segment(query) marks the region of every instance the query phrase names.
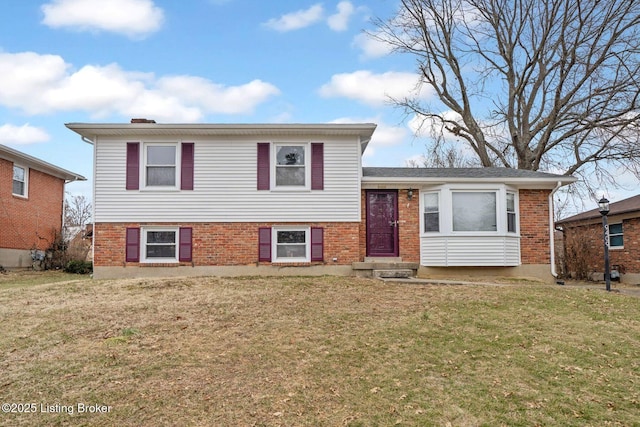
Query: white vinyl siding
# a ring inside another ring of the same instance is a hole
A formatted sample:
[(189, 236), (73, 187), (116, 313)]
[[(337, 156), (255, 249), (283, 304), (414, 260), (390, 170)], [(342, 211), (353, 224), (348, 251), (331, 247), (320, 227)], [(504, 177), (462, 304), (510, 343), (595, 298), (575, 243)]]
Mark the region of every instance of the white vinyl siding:
[(444, 267), (455, 266), (515, 266), (520, 265), (520, 239), (516, 236), (475, 236), (471, 237), (455, 236), (431, 237), (421, 238), (421, 266), (440, 266)]
[[(273, 138), (227, 138), (223, 140), (216, 140), (188, 137), (184, 141), (194, 143), (194, 191), (151, 191), (125, 190), (126, 162), (126, 141), (137, 140), (144, 144), (144, 138), (113, 140), (99, 139), (95, 145), (95, 222), (313, 222), (360, 221), (360, 142), (356, 137), (350, 138), (305, 135), (304, 139), (283, 137)], [(324, 191), (314, 191), (306, 189), (286, 191), (257, 191), (257, 142), (264, 142), (297, 145), (301, 140), (324, 143)]]

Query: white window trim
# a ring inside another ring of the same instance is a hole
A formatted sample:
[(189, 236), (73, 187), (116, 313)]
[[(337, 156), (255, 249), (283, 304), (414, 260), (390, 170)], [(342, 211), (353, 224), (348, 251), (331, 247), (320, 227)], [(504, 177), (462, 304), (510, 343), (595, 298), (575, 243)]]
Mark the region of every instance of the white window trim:
[[(421, 225), (421, 234), (432, 235), (437, 235), (441, 234), (442, 230), (442, 211), (441, 190), (425, 190), (424, 192), (420, 192), (421, 196), (420, 204), (421, 214), (421, 219), (420, 217)], [(436, 194), (438, 201), (438, 231), (425, 231), (424, 215), (426, 214), (424, 203), (424, 197), (428, 194)]]
[[(310, 191), (311, 187), (311, 157), (310, 142), (301, 142), (297, 141), (293, 142), (279, 141), (271, 144), (272, 153), (270, 157), (271, 161), (270, 168), (270, 188), (274, 191), (286, 191), (290, 192), (295, 191)], [(300, 146), (304, 148), (305, 165), (304, 163), (305, 171), (305, 186), (284, 186), (276, 184), (277, 158), (277, 151), (279, 146)]]
[[(14, 163), (12, 169), (12, 179), (11, 181), (12, 195), (18, 197), (24, 198), (28, 198), (29, 182), (29, 168), (25, 166), (20, 164)], [(24, 182), (24, 194), (21, 194), (13, 193), (13, 168), (16, 167), (20, 168), (24, 170), (25, 177)]]
[[(274, 226), (272, 229), (272, 263), (288, 263), (311, 262), (311, 228), (302, 226)], [(278, 243), (277, 234), (278, 231), (305, 231), (305, 242), (306, 250), (305, 248), (306, 257), (287, 257), (279, 258), (277, 252)]]
[[(507, 186), (504, 195), (505, 199), (504, 200), (505, 206), (504, 204), (505, 226), (505, 233), (509, 235), (519, 235), (520, 231), (520, 226), (519, 203), (519, 193), (518, 191), (508, 187)], [(514, 194), (514, 199), (515, 221), (515, 231), (511, 232), (508, 229), (507, 199), (507, 194)]]
[[(623, 245), (617, 246), (611, 245), (611, 237), (614, 236), (623, 236), (623, 243), (624, 241), (624, 226), (622, 220), (621, 222), (617, 222), (609, 224), (608, 223), (609, 231), (609, 249), (615, 250), (624, 249), (624, 242)], [(616, 234), (611, 233), (611, 227), (612, 225), (616, 225), (619, 224), (622, 226), (622, 233), (614, 233)]]
[[(140, 235), (141, 240), (140, 245), (140, 263), (178, 263), (179, 252), (180, 248), (180, 242), (179, 240), (180, 236), (179, 227), (142, 227)], [(159, 231), (164, 232), (175, 232), (175, 257), (169, 258), (170, 257), (160, 258), (147, 258), (147, 232), (155, 232)]]
[[(140, 157), (140, 181), (142, 184), (141, 189), (144, 191), (180, 191), (181, 165), (181, 141), (176, 142), (174, 141), (169, 142), (155, 141), (150, 141), (141, 143), (142, 150), (142, 154)], [(175, 185), (169, 186), (147, 185), (147, 146), (173, 146), (176, 152), (175, 163)]]
[[(502, 236), (519, 237), (520, 233), (520, 220), (519, 193), (517, 189), (504, 184), (496, 184), (492, 185), (480, 184), (446, 184), (441, 186), (431, 187), (427, 187), (420, 189), (420, 193), (438, 193), (439, 208), (440, 232), (424, 232), (424, 199), (420, 196), (420, 228), (422, 236)], [(496, 231), (453, 231), (453, 192), (496, 192)], [(515, 194), (516, 232), (508, 232), (507, 217), (507, 205), (506, 196), (507, 192)]]

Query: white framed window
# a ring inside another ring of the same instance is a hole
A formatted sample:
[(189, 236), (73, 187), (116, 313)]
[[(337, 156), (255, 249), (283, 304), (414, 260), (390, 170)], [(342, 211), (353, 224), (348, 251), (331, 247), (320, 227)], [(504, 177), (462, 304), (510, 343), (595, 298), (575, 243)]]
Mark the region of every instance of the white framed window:
[(273, 262), (310, 262), (310, 227), (274, 227), (273, 230), (274, 237), (272, 243)]
[(506, 205), (507, 227), (507, 232), (512, 233), (516, 233), (517, 229), (516, 218), (517, 218), (516, 211), (516, 193), (508, 191), (506, 194)]
[(141, 239), (142, 240), (141, 261), (146, 262), (167, 263), (178, 262), (179, 239), (178, 228), (153, 228), (143, 228)]
[(497, 232), (497, 226), (496, 203), (497, 199), (495, 191), (454, 191), (452, 194), (452, 219), (453, 225), (452, 230), (455, 232)]
[(440, 232), (440, 211), (439, 192), (428, 192), (424, 194), (423, 198), (424, 212), (423, 211), (424, 219), (423, 217), (424, 224), (424, 232)]
[(274, 184), (273, 188), (286, 189), (308, 189), (310, 180), (309, 172), (310, 174), (308, 144), (304, 143), (277, 143), (273, 144), (274, 148)]
[(14, 195), (23, 197), (27, 198), (28, 186), (28, 168), (13, 164), (12, 194)]
[(623, 230), (623, 223), (614, 223), (609, 225), (609, 243), (611, 249), (621, 249), (624, 247)]
[(143, 169), (145, 188), (177, 188), (179, 172), (179, 152), (177, 143), (146, 143), (144, 146)]

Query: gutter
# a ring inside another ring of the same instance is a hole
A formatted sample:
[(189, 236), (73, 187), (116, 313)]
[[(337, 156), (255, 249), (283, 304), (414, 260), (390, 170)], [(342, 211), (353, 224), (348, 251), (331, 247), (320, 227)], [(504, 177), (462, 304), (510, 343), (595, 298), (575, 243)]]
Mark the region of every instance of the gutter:
[(556, 269), (555, 260), (555, 245), (554, 232), (555, 232), (553, 204), (553, 196), (562, 185), (562, 181), (558, 181), (555, 187), (549, 195), (549, 219), (550, 241), (550, 261), (551, 273), (554, 278), (557, 278), (558, 276)]

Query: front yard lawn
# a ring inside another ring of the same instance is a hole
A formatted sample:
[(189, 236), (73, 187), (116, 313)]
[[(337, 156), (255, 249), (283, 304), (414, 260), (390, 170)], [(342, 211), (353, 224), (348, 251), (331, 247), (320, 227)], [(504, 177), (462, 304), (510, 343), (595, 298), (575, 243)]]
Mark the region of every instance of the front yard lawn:
[(0, 425), (101, 425), (340, 426), (413, 425), (454, 426), (502, 425), (637, 426), (640, 412), (640, 299), (596, 290), (527, 283), (495, 286), (443, 286), (387, 283), (365, 279), (338, 277), (149, 279), (94, 281), (82, 275), (55, 284), (0, 282), (0, 404)]

